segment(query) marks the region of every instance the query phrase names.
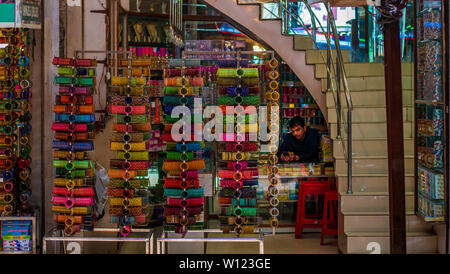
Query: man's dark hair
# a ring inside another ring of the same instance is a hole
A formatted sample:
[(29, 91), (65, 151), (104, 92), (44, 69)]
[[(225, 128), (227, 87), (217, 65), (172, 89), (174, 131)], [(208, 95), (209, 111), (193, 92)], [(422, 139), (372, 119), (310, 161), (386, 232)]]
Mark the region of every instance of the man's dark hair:
[(292, 118), (289, 122), (289, 127), (292, 128), (299, 125), (302, 127), (306, 126), (305, 125), (305, 121), (304, 118), (299, 116), (296, 116)]

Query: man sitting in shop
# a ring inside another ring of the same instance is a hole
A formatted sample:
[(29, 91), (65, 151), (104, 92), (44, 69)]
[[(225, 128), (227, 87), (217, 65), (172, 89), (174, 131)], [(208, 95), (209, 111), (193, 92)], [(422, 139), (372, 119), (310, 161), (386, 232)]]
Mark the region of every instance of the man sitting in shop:
[(294, 161), (305, 162), (318, 162), (319, 158), (319, 135), (317, 130), (310, 128), (306, 126), (304, 118), (298, 116), (294, 116), (289, 122), (289, 126), (291, 133), (285, 134), (283, 137), (283, 141), (281, 145), (278, 150), (277, 157), (283, 162), (290, 162)]

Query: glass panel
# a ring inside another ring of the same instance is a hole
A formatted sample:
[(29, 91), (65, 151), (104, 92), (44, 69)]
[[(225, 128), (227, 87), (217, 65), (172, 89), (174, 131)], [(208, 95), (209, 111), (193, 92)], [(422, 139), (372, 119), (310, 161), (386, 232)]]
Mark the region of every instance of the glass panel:
[(277, 3), (266, 3), (261, 5), (261, 19), (276, 19), (280, 18), (279, 12), (279, 4)]

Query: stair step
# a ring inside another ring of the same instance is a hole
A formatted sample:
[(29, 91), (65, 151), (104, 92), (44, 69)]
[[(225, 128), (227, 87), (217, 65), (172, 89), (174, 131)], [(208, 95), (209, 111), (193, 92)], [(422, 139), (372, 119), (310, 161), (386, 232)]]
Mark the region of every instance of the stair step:
[[(348, 233), (355, 233), (359, 232), (370, 233), (385, 233), (389, 232), (389, 215), (388, 213), (384, 215), (347, 215), (343, 214), (344, 224), (344, 231), (348, 236)], [(432, 224), (428, 224), (424, 222), (421, 218), (414, 215), (406, 215), (406, 229), (408, 233), (415, 232), (426, 232), (431, 233), (433, 232), (433, 228)]]
[[(340, 210), (344, 212), (347, 211), (357, 212), (378, 211), (389, 211), (389, 197), (387, 193), (381, 194), (374, 193), (371, 195), (359, 195), (356, 193), (351, 195), (340, 195)], [(409, 192), (405, 194), (405, 201), (406, 211), (414, 211), (414, 193)]]
[[(373, 76), (351, 77), (348, 76), (347, 81), (348, 79), (349, 88), (351, 92), (356, 91), (379, 90), (385, 90), (385, 80), (384, 76)], [(410, 76), (402, 76), (402, 89), (410, 90), (414, 90), (414, 77)], [(322, 91), (325, 92), (327, 89), (327, 81), (326, 77), (321, 80)]]
[[(352, 159), (352, 174), (356, 174), (360, 173), (367, 174), (367, 173), (384, 175), (388, 173), (388, 159), (383, 157), (384, 158), (373, 158), (375, 157), (368, 158), (366, 157), (361, 159)], [(347, 172), (347, 165), (346, 161), (342, 158), (343, 159), (336, 158), (335, 163), (335, 169), (337, 174), (342, 174)], [(405, 155), (404, 164), (405, 173), (414, 173), (414, 161), (413, 157), (409, 158)]]
[[(347, 77), (357, 77), (378, 76), (384, 76), (384, 63), (348, 63), (344, 65)], [(315, 67), (315, 78), (327, 78), (327, 73), (326, 64), (317, 64)], [(402, 63), (402, 76), (413, 76), (413, 70), (411, 70), (412, 63)]]
[(293, 43), (294, 45), (294, 50), (298, 50), (302, 51), (314, 49), (314, 43), (310, 36), (298, 35), (294, 35)]
[[(346, 211), (341, 213), (345, 216), (378, 216), (389, 215), (389, 212), (387, 211), (366, 211), (368, 212), (361, 211), (363, 212)], [(407, 216), (412, 215), (416, 216), (415, 215), (414, 211), (406, 211), (405, 214)]]
[[(346, 242), (344, 253), (353, 254), (370, 254), (373, 250), (369, 244), (374, 243), (379, 246), (381, 254), (390, 254), (390, 242), (389, 233), (377, 233), (355, 232), (345, 234)], [(412, 232), (407, 234), (407, 254), (417, 254), (430, 253), (434, 254), (438, 252), (437, 236), (431, 233), (423, 232)]]
[[(324, 50), (314, 49), (312, 50), (307, 50), (306, 53), (306, 63), (309, 64), (326, 64), (327, 62), (327, 50)], [(350, 57), (350, 51), (348, 50), (342, 50), (342, 54), (344, 62), (345, 63), (349, 63), (351, 62)], [(337, 56), (337, 52), (336, 50), (332, 50), (332, 54), (334, 58), (335, 60)]]
[[(385, 96), (386, 94), (384, 90), (380, 91), (354, 91), (352, 90), (350, 94), (353, 106), (358, 107), (372, 105), (385, 106)], [(414, 102), (414, 94), (413, 90), (403, 90), (403, 96), (402, 100), (403, 106), (413, 106)], [(326, 103), (328, 108), (332, 108), (335, 107), (335, 98), (336, 94), (330, 91), (326, 93)], [(344, 93), (341, 93), (341, 103), (345, 105), (346, 99)]]
[[(352, 139), (352, 156), (387, 156), (387, 139)], [(404, 141), (404, 151), (405, 155), (414, 155), (414, 139), (410, 138), (406, 138)], [(333, 142), (333, 156), (344, 156), (344, 153), (341, 140), (336, 140), (336, 138)], [(346, 138), (343, 142), (347, 148), (347, 141)]]
[[(383, 176), (382, 175), (374, 176), (362, 176), (358, 174), (352, 176), (352, 190), (359, 192), (387, 192), (389, 188), (389, 183), (387, 174)], [(338, 175), (337, 183), (337, 187), (340, 192), (346, 192), (348, 187), (348, 178), (346, 174), (342, 175)], [(410, 192), (414, 192), (415, 184), (415, 179), (413, 174), (405, 174), (405, 191)]]
[[(353, 108), (352, 115), (352, 123), (365, 122), (369, 123), (372, 122), (386, 122), (386, 106), (357, 106)], [(414, 121), (414, 108), (411, 106), (403, 107), (403, 121)], [(335, 108), (329, 106), (328, 111), (328, 123), (337, 123), (337, 112)], [(347, 113), (347, 108), (342, 108), (342, 113)]]
[[(385, 122), (379, 123), (360, 123), (352, 122), (352, 138), (387, 138), (387, 128)], [(413, 138), (413, 132), (414, 126), (412, 122), (406, 122), (403, 124), (404, 138)], [(332, 139), (337, 139), (337, 123), (330, 123), (330, 135)], [(342, 134), (345, 139), (346, 134), (345, 130), (342, 130)]]

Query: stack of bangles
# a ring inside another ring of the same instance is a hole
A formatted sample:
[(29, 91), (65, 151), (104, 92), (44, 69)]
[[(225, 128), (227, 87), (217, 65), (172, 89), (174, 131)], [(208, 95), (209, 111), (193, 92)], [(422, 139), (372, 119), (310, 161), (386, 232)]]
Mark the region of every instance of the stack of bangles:
[(113, 131), (110, 137), (110, 149), (115, 152), (110, 160), (110, 168), (108, 172), (110, 182), (107, 192), (110, 203), (109, 213), (111, 217), (111, 222), (118, 225), (121, 234), (124, 238), (131, 233), (134, 226), (139, 225), (144, 225), (148, 223), (146, 209), (149, 203), (148, 198), (141, 189), (148, 187), (149, 180), (138, 179), (138, 177), (146, 177), (150, 167), (149, 154), (149, 140), (151, 136), (150, 96), (145, 94), (148, 83), (147, 79), (150, 75), (144, 66), (149, 64), (150, 59), (142, 59), (142, 62), (131, 61), (137, 68), (127, 66), (124, 70), (124, 76), (114, 76), (111, 80), (111, 86), (115, 86), (115, 89), (110, 89), (109, 104), (109, 112), (114, 116)]
[(219, 165), (218, 176), (220, 180), (219, 203), (221, 208), (219, 218), (222, 230), (225, 234), (233, 230), (238, 236), (244, 233), (253, 233), (255, 228), (259, 224), (256, 215), (257, 201), (256, 188), (258, 184), (258, 169), (250, 162), (252, 155), (258, 152), (258, 122), (257, 109), (260, 103), (258, 94), (259, 90), (259, 69), (255, 67), (241, 68), (239, 60), (234, 68), (219, 68), (217, 72), (218, 83), (220, 92), (219, 105), (223, 112), (223, 125), (217, 125), (225, 130), (222, 140), (222, 159), (223, 163)]
[(57, 76), (54, 83), (59, 84), (59, 93), (56, 97), (56, 105), (52, 106), (56, 117), (51, 129), (55, 131), (55, 139), (53, 143), (53, 166), (56, 170), (56, 175), (51, 202), (54, 219), (59, 229), (63, 230), (66, 237), (82, 230), (92, 231), (94, 227), (94, 198), (95, 166), (88, 151), (94, 151), (93, 140), (95, 136), (95, 108), (92, 95), (94, 94), (96, 79), (96, 60), (90, 59), (75, 59), (54, 57), (53, 63), (57, 68)]
[(279, 93), (279, 81), (278, 83), (279, 76), (278, 67), (279, 63), (276, 59), (272, 59), (267, 61), (264, 66), (267, 85), (267, 89), (266, 95), (268, 112), (267, 116), (269, 132), (268, 134), (269, 140), (268, 148), (269, 152), (268, 159), (268, 171), (267, 171), (269, 183), (268, 194), (269, 205), (268, 210), (271, 217), (269, 223), (272, 228), (277, 228), (279, 224), (278, 217), (279, 213), (278, 204), (279, 204), (278, 195), (279, 191), (277, 187), (279, 180), (279, 168), (277, 167), (278, 159), (277, 155), (278, 149), (279, 133), (279, 126), (280, 122), (279, 117), (279, 108), (278, 101), (280, 96)]
[(1, 34), (8, 46), (0, 51), (0, 174), (1, 179), (0, 188), (0, 212), (1, 216), (9, 216), (17, 214), (22, 215), (26, 215), (30, 213), (31, 188), (30, 183), (31, 170), (30, 166), (31, 160), (30, 154), (31, 150), (31, 103), (30, 105), (32, 83), (30, 80), (30, 61), (31, 51), (30, 38), (24, 29), (9, 28), (7, 29), (1, 28)]
[[(162, 169), (167, 172), (164, 185), (164, 194), (166, 198), (164, 230), (185, 235), (190, 230), (204, 229), (203, 211), (204, 197), (203, 189), (199, 184), (198, 171), (206, 168), (202, 156), (203, 144), (197, 134), (202, 132), (203, 122), (201, 115), (195, 117), (194, 113), (201, 113), (201, 105), (196, 106), (196, 100), (201, 101), (199, 94), (204, 82), (201, 68), (182, 68), (166, 68), (164, 72), (165, 77), (164, 98), (163, 104), (166, 111), (164, 132), (162, 138), (166, 143), (166, 156)], [(183, 124), (178, 129), (174, 127), (181, 123)]]

